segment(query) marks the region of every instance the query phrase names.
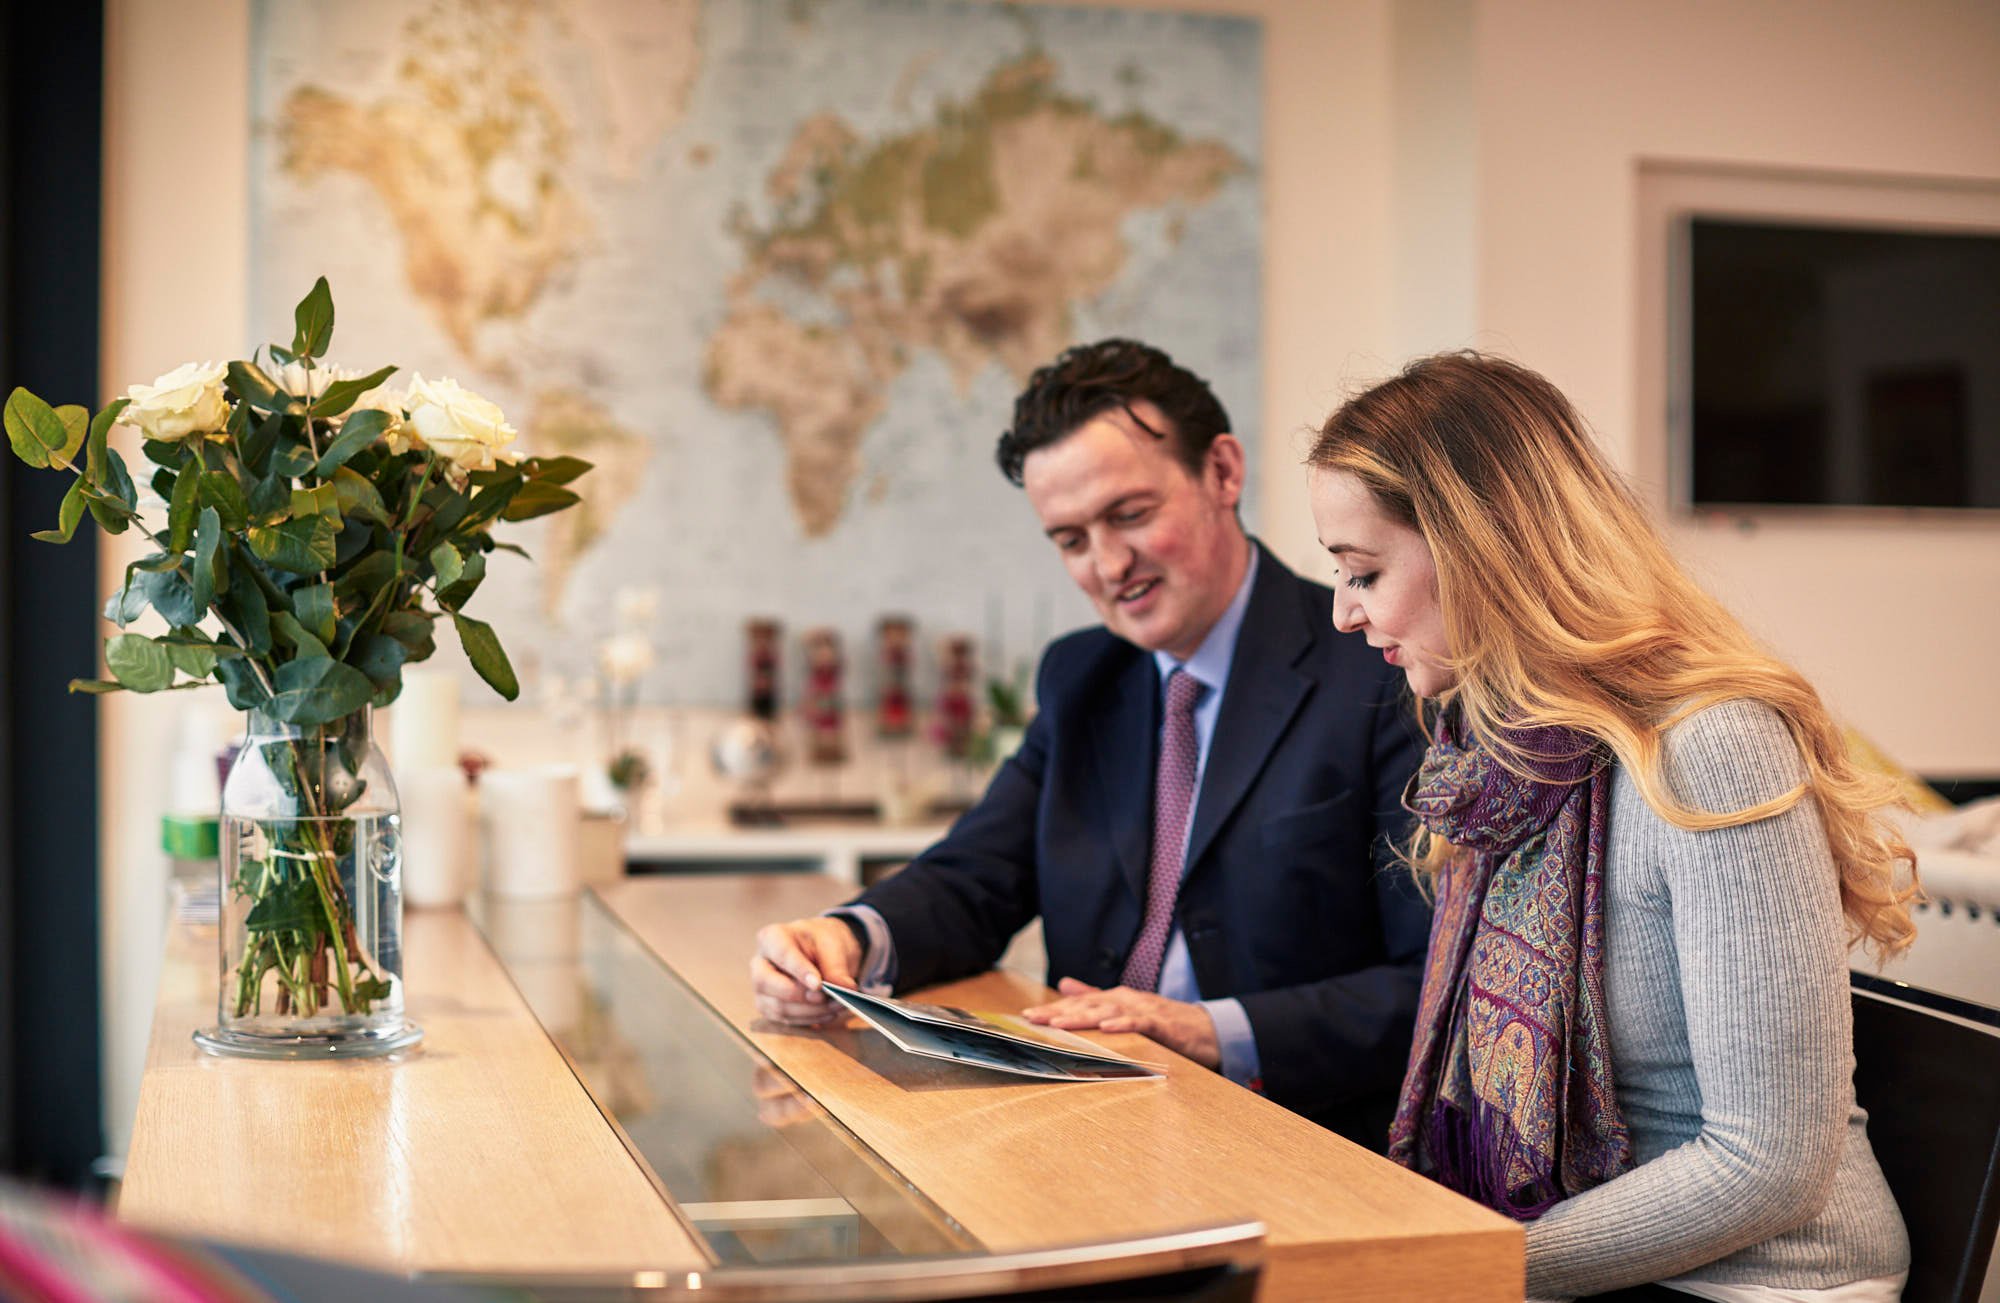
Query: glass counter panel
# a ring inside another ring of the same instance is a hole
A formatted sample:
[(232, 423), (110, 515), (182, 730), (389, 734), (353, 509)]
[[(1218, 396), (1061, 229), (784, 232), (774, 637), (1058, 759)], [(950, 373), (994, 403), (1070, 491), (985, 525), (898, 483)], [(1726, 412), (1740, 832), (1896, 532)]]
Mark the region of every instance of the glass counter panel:
[(527, 901), (478, 896), (467, 907), (536, 1016), (605, 1113), (721, 1263), (766, 1264), (979, 1251), (978, 1243), (906, 1182), (753, 1047), (587, 891), (578, 897)]

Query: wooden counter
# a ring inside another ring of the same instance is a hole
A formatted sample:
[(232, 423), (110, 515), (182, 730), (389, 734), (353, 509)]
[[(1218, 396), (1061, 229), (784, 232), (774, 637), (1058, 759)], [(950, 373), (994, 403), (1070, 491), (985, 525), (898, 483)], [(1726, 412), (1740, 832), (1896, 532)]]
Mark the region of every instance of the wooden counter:
[[(533, 979), (503, 966), (464, 914), (411, 911), (405, 928), (410, 1014), (428, 1033), (419, 1051), (372, 1062), (298, 1063), (209, 1058), (189, 1041), (194, 1027), (213, 1022), (214, 932), (177, 927), (168, 955), (118, 1215), (150, 1229), (293, 1249), (399, 1270), (491, 1271), (690, 1270), (712, 1266), (712, 1256), (605, 1117), (519, 995)], [(758, 1022), (746, 983), (752, 935), (761, 923), (816, 912), (852, 889), (825, 877), (789, 874), (632, 878), (600, 893), (613, 915), (743, 1036), (871, 1152), (989, 1252), (1126, 1237), (1254, 1217), (1268, 1227), (1264, 1300), (1520, 1300), (1524, 1275), (1520, 1228), (1136, 1036), (1102, 1036), (1107, 1045), (1170, 1066), (1165, 1080), (1090, 1084), (1036, 1082), (901, 1054), (872, 1029), (805, 1031)], [(1046, 993), (1018, 976), (995, 972), (929, 992), (941, 1003), (1016, 1010)]]
[(604, 1120), (464, 913), (409, 910), (404, 925), (409, 1014), (426, 1032), (417, 1050), (372, 1060), (297, 1062), (215, 1058), (196, 1048), (190, 1034), (215, 1023), (218, 956), (214, 929), (176, 925), (171, 932), (131, 1145), (116, 1210), (121, 1218), (154, 1230), (283, 1249), (397, 1270), (577, 1271), (609, 1268), (678, 1270), (707, 1267), (710, 1258)]
[[(1177, 1226), (1255, 1217), (1268, 1227), (1264, 1300), (1521, 1300), (1525, 1284), (1521, 1227), (1421, 1178), (1137, 1035), (1091, 1035), (1113, 1049), (1170, 1066), (1166, 1080), (1091, 1084), (1037, 1082), (905, 1055), (872, 1030), (801, 1031), (758, 1021), (747, 982), (754, 930), (763, 923), (814, 913), (849, 897), (853, 889), (826, 878), (787, 874), (632, 878), (601, 893), (608, 905), (714, 1007), (835, 1117), (991, 1251), (1140, 1234)], [(1045, 998), (1047, 990), (1010, 974), (995, 972), (933, 989), (924, 998), (965, 1008), (1017, 1010)]]

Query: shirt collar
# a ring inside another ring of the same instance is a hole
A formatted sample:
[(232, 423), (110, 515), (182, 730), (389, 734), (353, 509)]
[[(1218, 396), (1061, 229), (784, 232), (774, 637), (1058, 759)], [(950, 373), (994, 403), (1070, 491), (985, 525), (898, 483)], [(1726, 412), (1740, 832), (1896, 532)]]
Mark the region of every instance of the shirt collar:
[(1182, 668), (1209, 690), (1219, 692), (1226, 684), (1236, 645), (1258, 569), (1260, 548), (1251, 540), (1249, 559), (1244, 576), (1231, 602), (1191, 657), (1183, 663), (1164, 651), (1154, 651), (1157, 669), (1163, 681), (1174, 670)]

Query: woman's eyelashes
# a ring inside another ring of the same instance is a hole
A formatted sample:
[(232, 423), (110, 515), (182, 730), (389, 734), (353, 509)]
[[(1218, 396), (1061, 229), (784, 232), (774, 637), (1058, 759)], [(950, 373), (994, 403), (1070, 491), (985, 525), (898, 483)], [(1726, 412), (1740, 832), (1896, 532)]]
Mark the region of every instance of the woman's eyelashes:
[(1350, 576), (1347, 581), (1347, 587), (1358, 590), (1365, 590), (1372, 586), (1378, 576), (1379, 572), (1365, 575), (1355, 574)]

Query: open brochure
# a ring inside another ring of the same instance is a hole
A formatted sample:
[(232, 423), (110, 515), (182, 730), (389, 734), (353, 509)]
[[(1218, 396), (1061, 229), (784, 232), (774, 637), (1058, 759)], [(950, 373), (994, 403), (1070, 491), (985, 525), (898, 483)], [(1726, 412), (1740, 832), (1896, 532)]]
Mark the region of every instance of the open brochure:
[(884, 997), (829, 983), (823, 989), (905, 1052), (1044, 1079), (1074, 1081), (1103, 1081), (1153, 1078), (1165, 1075), (1164, 1067), (1135, 1060), (1063, 1031), (1034, 1024), (1016, 1015), (965, 1010)]

